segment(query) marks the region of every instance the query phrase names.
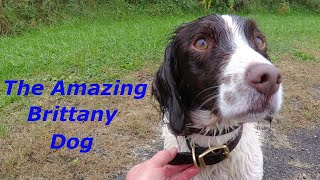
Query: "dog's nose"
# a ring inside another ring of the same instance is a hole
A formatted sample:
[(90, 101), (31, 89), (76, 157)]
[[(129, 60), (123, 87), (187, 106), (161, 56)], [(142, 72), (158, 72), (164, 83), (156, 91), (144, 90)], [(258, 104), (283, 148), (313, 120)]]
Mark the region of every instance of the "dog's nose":
[(263, 64), (259, 63), (261, 64), (255, 64), (250, 66), (247, 70), (247, 80), (250, 86), (251, 86), (259, 92), (264, 95), (269, 96), (273, 95), (279, 88), (279, 86), (282, 81), (281, 73), (280, 72), (275, 66), (268, 64)]

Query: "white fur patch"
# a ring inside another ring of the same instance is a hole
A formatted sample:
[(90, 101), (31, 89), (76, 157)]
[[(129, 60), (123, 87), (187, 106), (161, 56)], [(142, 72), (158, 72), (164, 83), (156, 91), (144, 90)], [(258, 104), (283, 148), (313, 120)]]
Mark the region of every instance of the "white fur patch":
[[(245, 73), (249, 66), (253, 64), (261, 63), (268, 64), (272, 63), (269, 61), (260, 54), (250, 47), (248, 43), (244, 33), (242, 29), (240, 29), (236, 22), (233, 21), (232, 17), (227, 15), (222, 16), (226, 23), (226, 25), (230, 31), (232, 36), (232, 41), (235, 45), (235, 50), (230, 59), (222, 74), (222, 78), (225, 77), (231, 77), (231, 83), (225, 84), (220, 84), (219, 91), (218, 106), (220, 110), (222, 115), (225, 119), (232, 118), (236, 118), (237, 114), (245, 113), (253, 104), (256, 100), (258, 102), (259, 100), (253, 98), (262, 98), (260, 94), (246, 84)], [(281, 83), (279, 89), (273, 96), (271, 102), (272, 109), (279, 112), (282, 102), (282, 88)], [(249, 114), (245, 117), (247, 122), (256, 121), (260, 119), (265, 117), (269, 112), (264, 112), (253, 114)], [(225, 101), (224, 96), (226, 93), (233, 98), (233, 103), (229, 103)], [(245, 121), (241, 116), (241, 119), (235, 119), (240, 121)]]

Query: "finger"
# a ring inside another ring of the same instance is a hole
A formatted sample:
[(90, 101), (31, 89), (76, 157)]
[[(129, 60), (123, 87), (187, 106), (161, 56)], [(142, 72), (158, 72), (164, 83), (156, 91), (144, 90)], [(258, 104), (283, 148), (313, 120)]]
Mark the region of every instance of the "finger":
[(174, 147), (173, 147), (169, 148), (170, 149), (160, 151), (156, 154), (149, 160), (147, 162), (152, 164), (153, 165), (157, 167), (162, 167), (164, 166), (169, 162), (175, 157), (177, 153), (177, 149)]
[(188, 168), (189, 167), (193, 166), (191, 165), (165, 165), (163, 169), (166, 177), (171, 177), (171, 176), (180, 172)]
[(170, 178), (170, 180), (189, 180), (200, 172), (200, 169), (195, 167), (196, 166), (193, 166), (177, 174)]

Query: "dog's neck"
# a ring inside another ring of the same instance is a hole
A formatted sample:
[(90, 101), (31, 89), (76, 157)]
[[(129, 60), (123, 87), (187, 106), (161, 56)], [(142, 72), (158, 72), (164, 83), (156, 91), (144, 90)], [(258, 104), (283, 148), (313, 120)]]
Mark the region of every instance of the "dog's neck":
[(229, 132), (224, 133), (226, 134), (222, 134), (220, 133), (224, 131), (230, 129), (230, 127), (237, 127), (239, 126), (239, 122), (233, 121), (227, 121), (217, 117), (209, 111), (203, 110), (198, 110), (191, 113), (192, 125), (191, 127), (194, 128), (204, 129), (205, 132), (212, 132), (213, 130), (213, 134), (219, 134), (216, 136), (208, 136), (201, 134), (193, 134), (188, 136), (189, 139), (200, 146), (204, 147), (213, 146), (219, 146), (226, 143), (231, 139), (235, 138), (238, 134), (239, 130), (239, 128), (235, 129), (236, 130)]
[(234, 127), (239, 126), (239, 122), (235, 121), (227, 120), (225, 120), (211, 113), (211, 111), (205, 110), (196, 110), (191, 113), (192, 125), (189, 127), (203, 129), (207, 132), (211, 131), (222, 132), (225, 130), (229, 129), (230, 127)]

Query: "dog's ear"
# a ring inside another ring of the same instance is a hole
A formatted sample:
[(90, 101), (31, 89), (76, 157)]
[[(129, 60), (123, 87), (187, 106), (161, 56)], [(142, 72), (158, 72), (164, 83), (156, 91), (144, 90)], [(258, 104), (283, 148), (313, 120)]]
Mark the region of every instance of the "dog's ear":
[(177, 60), (175, 56), (173, 44), (171, 43), (166, 47), (164, 59), (165, 57), (164, 62), (161, 66), (157, 72), (152, 85), (152, 94), (157, 100), (159, 102), (162, 113), (168, 112), (169, 116), (169, 123), (171, 131), (177, 135), (181, 135), (183, 133), (186, 124), (184, 107), (180, 97), (178, 88), (180, 79), (178, 64)]

